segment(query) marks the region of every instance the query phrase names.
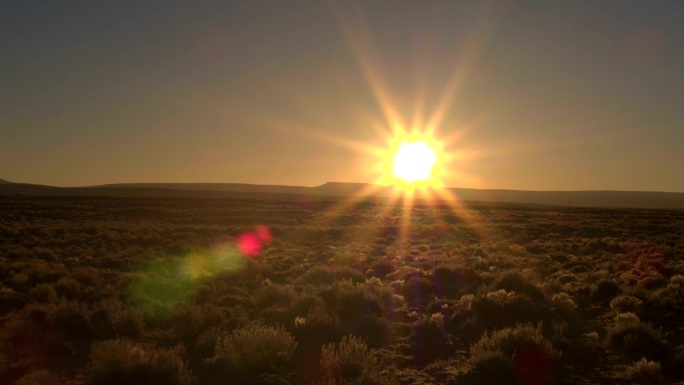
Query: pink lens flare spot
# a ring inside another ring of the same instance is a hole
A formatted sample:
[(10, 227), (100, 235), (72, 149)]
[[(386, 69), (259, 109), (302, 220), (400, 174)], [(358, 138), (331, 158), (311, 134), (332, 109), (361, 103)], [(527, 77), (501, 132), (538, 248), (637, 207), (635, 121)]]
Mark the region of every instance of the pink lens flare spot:
[(262, 242), (258, 234), (254, 232), (248, 232), (240, 235), (237, 239), (237, 246), (241, 253), (246, 256), (251, 258), (255, 257), (261, 253), (262, 247)]
[(263, 225), (259, 225), (256, 229), (256, 232), (260, 240), (265, 243), (270, 243), (273, 239), (272, 235), (270, 231), (267, 227)]

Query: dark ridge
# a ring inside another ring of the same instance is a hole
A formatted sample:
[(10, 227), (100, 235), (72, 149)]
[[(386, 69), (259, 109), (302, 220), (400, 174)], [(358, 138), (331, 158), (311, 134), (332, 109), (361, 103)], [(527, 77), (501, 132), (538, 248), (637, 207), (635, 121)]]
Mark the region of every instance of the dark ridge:
[[(373, 184), (329, 182), (315, 187), (247, 184), (235, 183), (146, 183), (112, 184), (84, 187), (59, 187), (0, 181), (0, 195), (78, 196), (153, 197), (228, 198), (293, 201), (336, 201), (348, 199), (385, 202), (389, 196), (395, 198), (402, 194), (392, 187)], [(447, 204), (454, 201), (578, 207), (630, 208), (657, 209), (684, 209), (684, 193), (623, 191), (538, 191), (446, 188), (432, 194), (427, 198), (422, 198), (417, 193), (413, 204)]]

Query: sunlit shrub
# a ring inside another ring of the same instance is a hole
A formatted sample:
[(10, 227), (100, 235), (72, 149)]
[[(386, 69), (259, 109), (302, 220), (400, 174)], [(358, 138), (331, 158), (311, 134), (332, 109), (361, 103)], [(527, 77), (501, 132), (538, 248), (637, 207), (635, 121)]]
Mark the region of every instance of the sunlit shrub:
[(321, 353), (320, 366), (324, 385), (341, 385), (362, 384), (375, 385), (388, 384), (392, 383), (382, 371), (381, 363), (377, 353), (374, 349), (369, 349), (362, 339), (352, 336), (347, 336), (342, 338), (339, 344), (332, 343), (323, 346)]
[(379, 298), (375, 295), (366, 291), (366, 287), (362, 284), (355, 284), (351, 281), (346, 280), (334, 282), (331, 286), (330, 292), (320, 294), (331, 309), (334, 309), (343, 322), (355, 319), (366, 313), (370, 313), (378, 315), (383, 315), (383, 304)]
[(526, 296), (535, 301), (541, 300), (545, 299), (543, 292), (539, 288), (520, 273), (515, 271), (507, 272), (500, 276), (497, 280), (494, 287), (498, 290), (503, 290), (515, 292)]
[(611, 300), (610, 304), (611, 310), (617, 314), (621, 313), (630, 312), (637, 312), (641, 307), (643, 303), (640, 299), (632, 296), (626, 295), (620, 295)]
[(654, 329), (652, 325), (640, 322), (637, 317), (630, 313), (626, 313), (626, 315), (618, 315), (613, 326), (608, 331), (606, 338), (606, 346), (610, 349), (621, 352), (631, 359), (635, 360), (644, 357), (650, 359), (658, 359), (662, 358), (664, 346), (662, 333), (658, 330)]
[[(527, 384), (548, 384), (553, 383), (557, 362), (559, 362), (560, 353), (554, 350), (549, 342), (542, 336), (541, 324), (537, 326), (527, 324), (517, 326), (513, 328), (507, 328), (484, 334), (480, 341), (472, 345), (470, 349), (471, 355), (470, 363), (471, 373), (485, 376), (484, 382), (481, 378), (475, 383), (484, 383), (490, 379), (485, 371), (500, 368), (503, 383), (512, 383), (510, 376), (510, 367), (520, 383)], [(508, 360), (512, 364), (508, 366), (504, 360)]]
[(392, 261), (388, 259), (383, 259), (376, 262), (370, 267), (366, 273), (367, 276), (374, 277), (382, 279), (386, 278), (388, 274), (392, 273), (396, 269)]
[(492, 384), (505, 385), (520, 385), (516, 377), (513, 365), (511, 359), (505, 356), (499, 351), (486, 351), (472, 356), (468, 363), (468, 372), (466, 376), (467, 383), (475, 385), (488, 385)]
[(566, 293), (558, 293), (553, 296), (551, 301), (554, 307), (559, 311), (564, 314), (570, 314), (576, 312), (577, 306), (571, 297)]
[(292, 363), (292, 357), (297, 344), (293, 336), (282, 327), (270, 327), (253, 323), (234, 330), (219, 340), (213, 357), (207, 361), (204, 367), (203, 376), (206, 381), (223, 382), (227, 378), (231, 378), (240, 383), (258, 383), (261, 375), (285, 372)]
[(432, 284), (437, 295), (449, 298), (454, 298), (463, 293), (472, 293), (483, 280), (478, 273), (469, 268), (458, 266), (441, 266), (434, 269), (431, 274)]
[(253, 295), (254, 303), (257, 308), (265, 308), (276, 305), (280, 307), (288, 307), (290, 304), (296, 296), (293, 286), (285, 285), (268, 284), (260, 287)]
[(165, 349), (147, 345), (138, 345), (128, 340), (110, 340), (102, 342), (94, 343), (90, 353), (90, 367), (88, 375), (88, 383), (95, 385), (121, 385), (140, 384), (163, 385), (190, 385), (195, 383), (194, 377), (181, 357), (182, 351), (178, 348)]
[(350, 280), (353, 282), (363, 282), (365, 278), (363, 274), (350, 266), (344, 265), (315, 265), (303, 274), (300, 281), (315, 285), (326, 285), (338, 280)]
[(527, 297), (514, 292), (510, 292), (502, 289), (497, 291), (491, 292), (475, 297), (471, 304), (472, 311), (479, 324), (486, 329), (499, 328), (509, 326), (513, 326), (518, 323), (535, 322), (541, 318), (542, 314), (540, 309)]
[(295, 323), (294, 328), (294, 332), (298, 340), (309, 344), (324, 343), (330, 342), (337, 339), (341, 323), (339, 316), (327, 310), (322, 305), (314, 305), (308, 312), (305, 317), (298, 317), (299, 322)]
[(450, 341), (445, 329), (445, 323), (443, 314), (439, 313), (435, 313), (429, 316), (424, 316), (413, 322), (411, 326), (411, 334), (413, 345), (413, 361), (422, 365), (437, 359), (443, 359), (447, 357), (450, 351), (451, 345)]
[(627, 373), (630, 380), (640, 384), (650, 384), (658, 382), (662, 379), (660, 362), (650, 361), (643, 357), (628, 368)]
[(94, 336), (99, 339), (105, 339), (117, 337), (136, 339), (141, 337), (144, 329), (143, 314), (139, 309), (127, 306), (120, 301), (110, 298), (100, 301), (94, 305), (91, 317)]

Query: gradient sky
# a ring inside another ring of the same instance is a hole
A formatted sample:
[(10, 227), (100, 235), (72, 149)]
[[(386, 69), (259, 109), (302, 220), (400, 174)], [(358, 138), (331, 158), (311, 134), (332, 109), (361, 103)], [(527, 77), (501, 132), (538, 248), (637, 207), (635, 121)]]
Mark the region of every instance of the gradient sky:
[(434, 135), (452, 156), (444, 182), (446, 186), (538, 190), (635, 190), (684, 192), (684, 1), (399, 1), (109, 1), (14, 1), (0, 3), (0, 178), (17, 182), (72, 186), (125, 182), (232, 182), (314, 186), (330, 181), (375, 182), (379, 159), (371, 151), (386, 147), (394, 124), (423, 127), (436, 122)]

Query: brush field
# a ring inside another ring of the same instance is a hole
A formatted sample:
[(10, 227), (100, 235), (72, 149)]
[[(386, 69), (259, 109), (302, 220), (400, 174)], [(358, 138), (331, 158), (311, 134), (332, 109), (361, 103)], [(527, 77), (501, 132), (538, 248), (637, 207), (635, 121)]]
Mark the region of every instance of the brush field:
[(684, 211), (599, 209), (491, 204), (401, 207), (378, 203), (313, 202), (309, 203), (225, 199), (0, 196), (0, 383), (7, 384), (452, 384), (683, 384), (684, 376)]

